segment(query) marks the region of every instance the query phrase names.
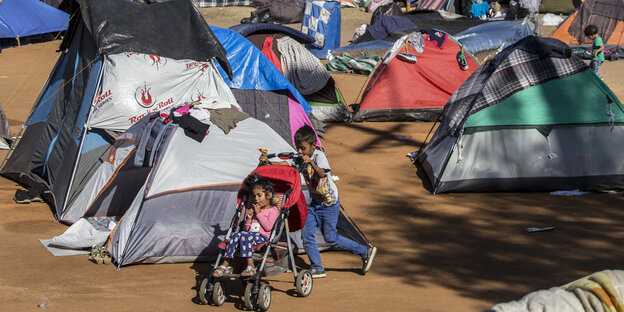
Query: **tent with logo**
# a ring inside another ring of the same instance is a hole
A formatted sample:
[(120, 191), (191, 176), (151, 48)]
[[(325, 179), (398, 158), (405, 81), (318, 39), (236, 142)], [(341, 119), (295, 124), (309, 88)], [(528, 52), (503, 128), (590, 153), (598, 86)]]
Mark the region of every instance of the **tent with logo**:
[[(243, 36), (264, 54), (278, 70), (280, 76), (292, 77), (297, 75), (288, 73), (291, 68), (296, 66), (288, 66), (288, 62), (296, 63), (305, 62), (307, 69), (313, 69), (302, 74), (309, 79), (318, 79), (326, 82), (316, 89), (304, 89), (309, 86), (308, 80), (304, 80), (305, 87), (301, 88), (302, 83), (297, 83), (298, 81), (290, 81), (295, 87), (299, 86), (298, 91), (310, 106), (312, 115), (323, 122), (342, 122), (350, 119), (350, 115), (346, 108), (343, 98), (333, 78), (328, 74), (320, 61), (301, 45), (314, 42), (312, 37), (286, 26), (273, 24), (241, 24), (229, 27)], [(284, 43), (284, 37), (293, 38)]]
[(417, 155), (417, 161), (428, 178), (434, 193), (455, 192), (539, 191), (587, 189), (598, 184), (624, 184), (624, 167), (622, 163), (624, 132), (624, 106), (601, 79), (580, 59), (572, 55), (569, 46), (556, 39), (529, 36), (502, 51), (485, 63), (466, 80), (453, 95), (445, 107), (439, 126), (430, 141)]
[(584, 32), (585, 27), (591, 24), (596, 26), (601, 37), (605, 45), (624, 45), (624, 2), (620, 0), (586, 0), (581, 4), (579, 8), (567, 17), (550, 36), (569, 44), (590, 44), (591, 40), (585, 37)]
[(23, 37), (53, 32), (57, 32), (67, 29), (70, 15), (38, 0), (4, 0), (0, 6), (0, 38), (13, 38), (19, 40)]
[[(214, 57), (230, 73), (225, 51), (195, 7), (188, 0), (173, 0), (161, 3), (146, 4), (121, 0), (102, 1), (92, 0), (80, 0), (77, 9), (61, 44), (59, 58), (33, 107), (32, 112), (25, 122), (26, 129), (1, 170), (0, 174), (28, 188), (34, 188), (50, 206), (56, 218), (60, 218), (64, 210), (80, 193), (88, 179), (105, 159), (110, 145), (118, 135), (144, 116), (154, 111), (164, 109), (178, 103), (197, 101), (215, 108), (229, 106), (236, 101), (211, 61)], [(146, 21), (167, 21), (150, 23), (150, 27), (144, 27)]]
[(424, 30), (420, 32), (414, 32), (397, 40), (384, 58), (369, 77), (358, 111), (354, 115), (353, 121), (408, 121), (412, 120), (429, 121), (437, 120), (444, 106), (453, 93), (479, 66), (477, 61), (468, 51), (464, 50), (464, 56), (467, 66), (464, 71), (458, 62), (457, 57), (461, 50), (460, 44), (451, 36), (443, 32), (434, 30)]

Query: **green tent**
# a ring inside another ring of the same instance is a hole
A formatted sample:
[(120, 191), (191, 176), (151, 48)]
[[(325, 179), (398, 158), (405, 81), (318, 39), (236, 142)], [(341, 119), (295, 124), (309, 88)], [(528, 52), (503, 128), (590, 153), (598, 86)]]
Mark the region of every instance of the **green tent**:
[(445, 107), (441, 119), (441, 124), (430, 142), (418, 153), (417, 160), (429, 178), (434, 192), (545, 191), (564, 189), (587, 189), (598, 184), (624, 184), (624, 106), (597, 75), (580, 59), (571, 55), (569, 47), (559, 40), (530, 36), (505, 49), (474, 72), (453, 95)]

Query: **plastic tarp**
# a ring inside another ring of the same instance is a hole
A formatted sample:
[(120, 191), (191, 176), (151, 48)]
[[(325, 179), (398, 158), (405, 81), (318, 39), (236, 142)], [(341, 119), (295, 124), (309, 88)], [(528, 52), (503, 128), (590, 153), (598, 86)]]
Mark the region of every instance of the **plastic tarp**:
[(474, 54), (483, 51), (497, 49), (503, 46), (508, 46), (527, 36), (533, 35), (531, 28), (526, 21), (497, 21), (483, 24), (472, 27), (455, 35), (455, 38), (468, 50)]
[(226, 57), (226, 52), (208, 26), (201, 14), (189, 0), (171, 0), (164, 2), (148, 4), (124, 0), (111, 0), (107, 1), (93, 0), (79, 0), (83, 19), (97, 43), (99, 54), (113, 54), (127, 52), (137, 52), (157, 55), (174, 59), (190, 59), (198, 61), (202, 61), (215, 57), (228, 73), (230, 72)]
[(273, 91), (280, 90), (289, 90), (302, 107), (307, 115), (311, 112), (311, 107), (298, 91), (270, 61), (250, 42), (234, 30), (210, 26), (212, 30), (227, 52), (227, 57), (229, 62), (232, 67), (233, 77), (229, 79), (221, 66), (216, 67), (226, 83), (230, 88)]
[(52, 32), (56, 32), (67, 29), (70, 15), (40, 1), (36, 0), (4, 0), (0, 6), (0, 38), (11, 38), (22, 37)]

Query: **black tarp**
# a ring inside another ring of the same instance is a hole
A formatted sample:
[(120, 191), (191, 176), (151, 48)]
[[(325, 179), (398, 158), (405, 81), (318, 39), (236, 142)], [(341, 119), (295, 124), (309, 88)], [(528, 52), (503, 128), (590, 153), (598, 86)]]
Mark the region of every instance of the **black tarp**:
[(126, 52), (136, 52), (156, 55), (176, 59), (188, 59), (203, 61), (215, 57), (230, 76), (231, 69), (227, 60), (225, 50), (211, 30), (199, 11), (187, 0), (170, 0), (165, 2), (148, 4), (125, 0), (77, 0), (80, 5), (83, 20), (94, 38), (100, 54), (112, 54)]

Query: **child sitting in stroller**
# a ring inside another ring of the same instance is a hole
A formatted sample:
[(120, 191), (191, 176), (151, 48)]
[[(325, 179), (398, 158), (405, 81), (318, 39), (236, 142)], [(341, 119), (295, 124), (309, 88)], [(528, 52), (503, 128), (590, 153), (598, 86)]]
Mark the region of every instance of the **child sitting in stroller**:
[(240, 276), (253, 276), (256, 272), (253, 261), (253, 246), (268, 242), (271, 231), (279, 215), (279, 211), (273, 202), (273, 196), (274, 190), (270, 181), (255, 173), (250, 175), (243, 181), (243, 185), (252, 199), (253, 207), (246, 210), (244, 230), (233, 234), (230, 238), (225, 251), (223, 264), (218, 267), (213, 273), (213, 277), (220, 277), (226, 274), (232, 273), (232, 267), (229, 265), (232, 261), (237, 248), (239, 247), (241, 257), (247, 259), (247, 266)]

